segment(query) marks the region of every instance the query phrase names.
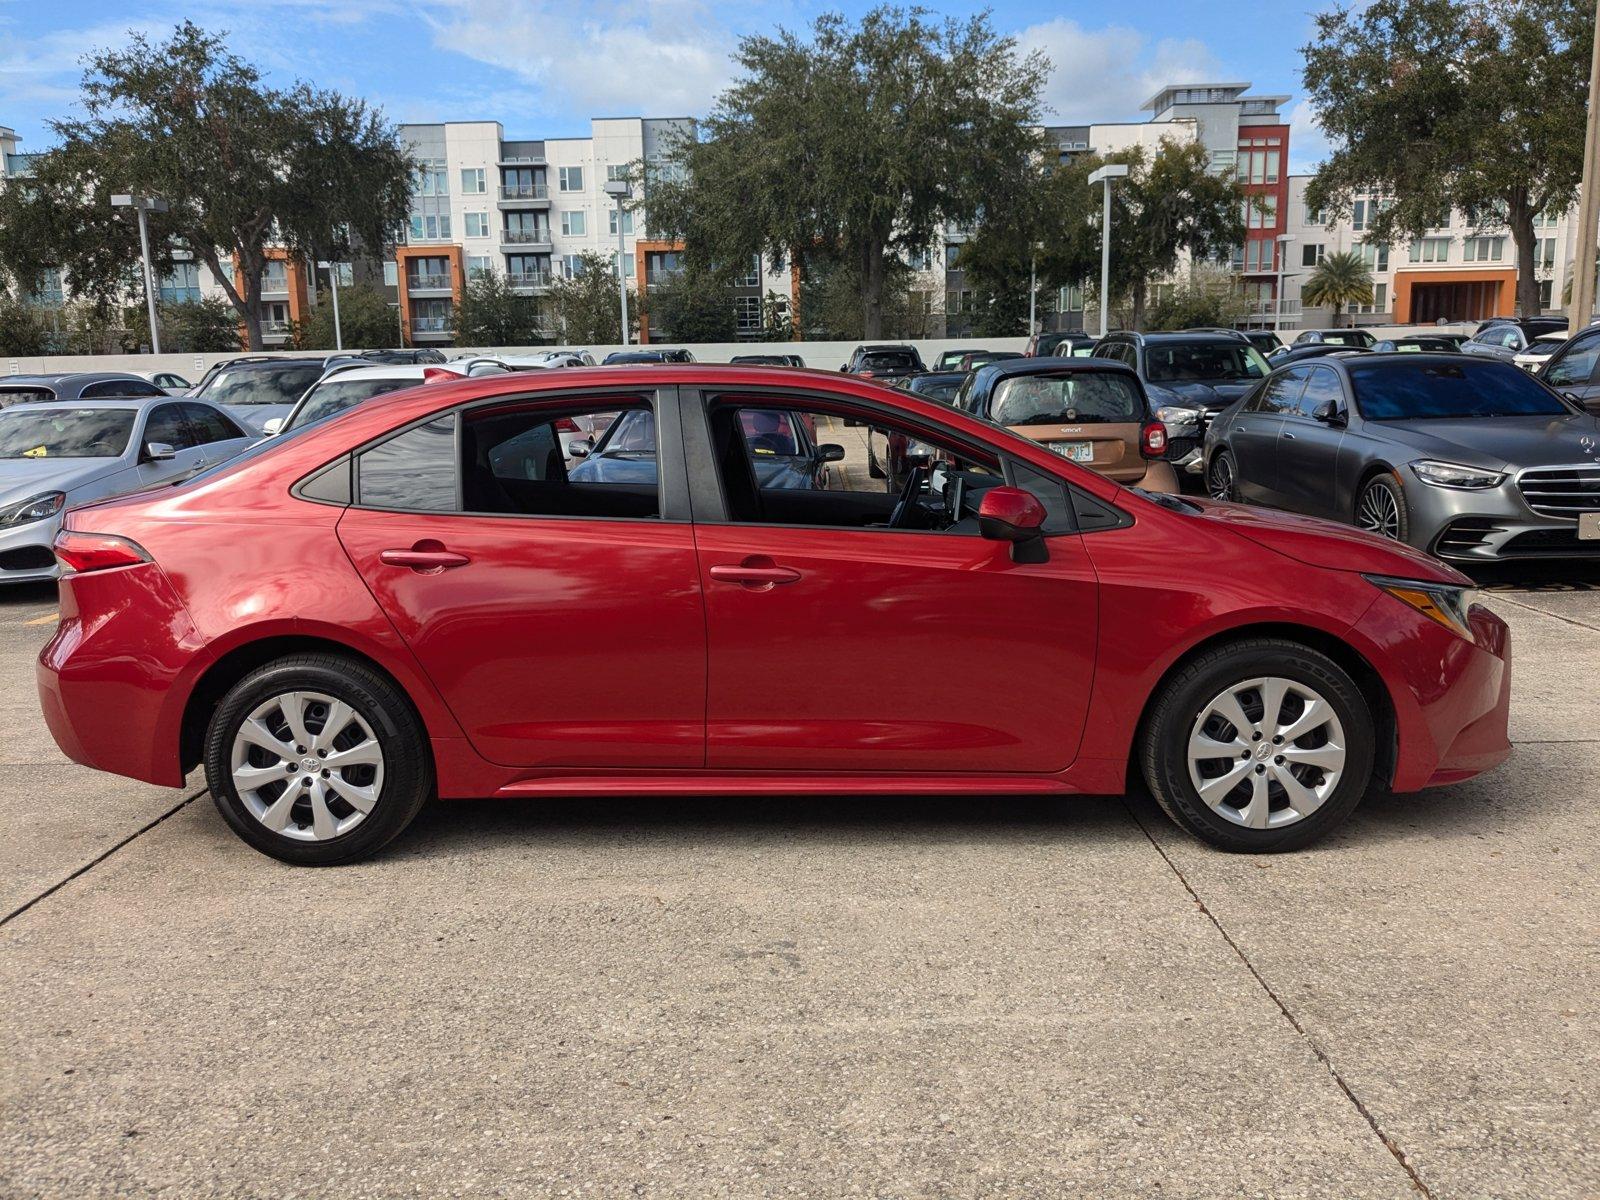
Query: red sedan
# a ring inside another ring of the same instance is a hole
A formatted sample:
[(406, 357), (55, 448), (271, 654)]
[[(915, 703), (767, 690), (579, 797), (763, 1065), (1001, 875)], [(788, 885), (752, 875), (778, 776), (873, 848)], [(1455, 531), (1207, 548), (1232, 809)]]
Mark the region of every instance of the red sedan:
[[(370, 854), (402, 831), (429, 797), (715, 793), (1118, 793), (1138, 773), (1178, 825), (1225, 850), (1264, 851), (1300, 847), (1337, 826), (1374, 782), (1401, 792), (1466, 779), (1506, 758), (1509, 669), (1506, 625), (1474, 603), (1469, 581), (1435, 559), (1340, 525), (1126, 489), (1002, 428), (869, 381), (795, 370), (680, 365), (482, 377), (400, 392), (263, 444), (181, 485), (69, 511), (61, 537), (61, 621), (37, 668), (44, 713), (59, 746), (79, 763), (173, 787), (201, 762), (220, 813), (255, 848), (293, 863), (329, 864)], [(570, 479), (557, 430), (565, 419), (646, 410), (656, 433), (619, 483)], [(814, 487), (764, 485), (745, 410), (785, 410), (816, 428), (816, 453), (833, 464)], [(893, 434), (931, 447), (895, 492), (867, 472), (865, 438)], [(886, 676), (882, 663), (938, 665)]]

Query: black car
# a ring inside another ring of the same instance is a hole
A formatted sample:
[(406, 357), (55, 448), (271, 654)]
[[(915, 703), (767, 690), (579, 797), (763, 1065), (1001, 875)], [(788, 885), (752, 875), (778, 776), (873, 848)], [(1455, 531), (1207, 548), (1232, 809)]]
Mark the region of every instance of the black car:
[(1029, 357), (1074, 357), (1090, 355), (1099, 339), (1081, 330), (1067, 331), (1039, 332), (1031, 336), (1023, 355)]
[(1523, 319), (1495, 318), (1481, 324), (1473, 336), (1460, 347), (1461, 352), (1511, 362), (1541, 335), (1565, 332), (1569, 326), (1565, 317), (1536, 317)]
[(864, 345), (856, 347), (847, 363), (840, 368), (841, 372), (881, 379), (893, 379), (924, 372), (926, 368), (915, 347), (902, 344)]
[(685, 349), (639, 349), (641, 350), (613, 351), (605, 356), (601, 365), (680, 363), (691, 363), (696, 361), (691, 353)]
[(286, 417), (303, 393), (321, 378), (326, 368), (327, 355), (281, 357), (253, 355), (228, 360), (212, 367), (192, 394), (221, 406), (255, 433), (260, 435), (269, 419)]
[(1600, 415), (1600, 327), (1590, 327), (1582, 331), (1561, 345), (1553, 355), (1537, 368), (1535, 373), (1547, 384), (1592, 413)]
[(1332, 355), (1360, 354), (1369, 353), (1367, 349), (1330, 343), (1296, 345), (1281, 348), (1269, 355), (1268, 362), (1273, 369), (1292, 363)]
[(801, 367), (805, 365), (801, 356), (792, 354), (750, 354), (732, 356), (729, 361), (731, 365), (748, 365)]
[(1399, 337), (1380, 340), (1371, 349), (1376, 352), (1435, 352), (1452, 353), (1458, 350), (1460, 343), (1446, 338), (1429, 335), (1408, 335)]
[(1370, 349), (1377, 340), (1373, 334), (1364, 329), (1351, 327), (1345, 328), (1305, 330), (1298, 335), (1292, 345), (1297, 346), (1317, 344), (1330, 344), (1361, 349)]
[(986, 353), (980, 348), (955, 347), (942, 351), (929, 370), (944, 371), (955, 369), (967, 355)]
[(922, 374), (902, 377), (895, 385), (930, 400), (954, 405), (959, 390), (968, 377), (965, 371), (931, 371)]
[(1143, 383), (1157, 419), (1165, 425), (1168, 433), (1165, 456), (1179, 472), (1199, 478), (1203, 469), (1202, 446), (1207, 423), (1269, 374), (1270, 367), (1259, 351), (1238, 333), (1200, 333), (1196, 332), (1138, 333), (1117, 331), (1109, 334), (1096, 346), (1093, 357), (1114, 359), (1133, 368)]

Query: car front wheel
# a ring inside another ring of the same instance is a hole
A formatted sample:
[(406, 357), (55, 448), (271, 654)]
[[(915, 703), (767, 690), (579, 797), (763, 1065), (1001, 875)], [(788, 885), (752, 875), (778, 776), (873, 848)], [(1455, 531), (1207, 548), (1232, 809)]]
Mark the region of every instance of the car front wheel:
[(1392, 540), (1405, 542), (1409, 533), (1409, 516), (1405, 498), (1398, 484), (1389, 475), (1379, 475), (1370, 480), (1363, 488), (1356, 503), (1355, 524), (1364, 531)]
[(332, 655), (295, 655), (267, 664), (242, 679), (225, 695), (208, 726), (204, 759), (208, 787), (220, 812), (237, 834), (260, 851), (287, 862), (304, 865), (328, 865), (356, 860), (375, 852), (404, 830), (434, 791), (434, 777), (424, 729), (408, 702), (392, 682), (359, 661)]
[(1142, 771), (1153, 795), (1172, 821), (1213, 846), (1233, 852), (1289, 851), (1316, 841), (1344, 821), (1370, 787), (1375, 757), (1374, 722), (1365, 698), (1350, 676), (1334, 660), (1306, 646), (1277, 639), (1250, 639), (1201, 654), (1165, 684), (1146, 723), (1141, 748)]

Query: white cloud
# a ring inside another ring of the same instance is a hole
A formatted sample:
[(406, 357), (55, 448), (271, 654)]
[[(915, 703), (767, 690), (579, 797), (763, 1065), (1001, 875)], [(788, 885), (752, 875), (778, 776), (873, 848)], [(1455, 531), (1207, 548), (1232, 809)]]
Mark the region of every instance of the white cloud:
[(1325, 134), (1316, 124), (1313, 111), (1309, 102), (1303, 100), (1294, 106), (1289, 115), (1291, 130), (1289, 142), (1291, 155), (1290, 169), (1293, 174), (1312, 174), (1331, 151), (1331, 146)]
[(1017, 36), (1023, 50), (1042, 50), (1050, 59), (1054, 68), (1045, 88), (1046, 117), (1054, 123), (1082, 123), (1140, 119), (1140, 104), (1168, 83), (1218, 81), (1225, 72), (1210, 49), (1197, 39), (1165, 39), (1154, 41), (1134, 29), (1114, 25), (1093, 31), (1068, 18), (1058, 18), (1023, 29)]

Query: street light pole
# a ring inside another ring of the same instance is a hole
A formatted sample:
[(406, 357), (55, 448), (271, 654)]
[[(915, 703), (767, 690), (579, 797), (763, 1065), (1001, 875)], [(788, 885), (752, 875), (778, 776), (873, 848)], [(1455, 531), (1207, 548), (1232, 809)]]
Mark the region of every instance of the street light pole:
[(617, 225), (617, 252), (616, 269), (619, 287), (621, 322), (621, 345), (629, 346), (629, 319), (625, 270), (624, 215), (624, 203), (631, 195), (631, 185), (625, 180), (610, 180), (605, 185), (605, 191), (616, 201)]
[(1104, 338), (1109, 331), (1110, 236), (1112, 211), (1111, 202), (1111, 183), (1113, 179), (1128, 177), (1130, 168), (1127, 164), (1112, 163), (1101, 167), (1090, 175), (1088, 182), (1091, 187), (1100, 183), (1104, 183), (1104, 198), (1102, 232), (1102, 261), (1100, 291), (1100, 336)]
[(168, 204), (163, 198), (134, 194), (119, 194), (111, 196), (111, 206), (116, 207), (132, 207), (136, 210), (140, 238), (144, 280), (151, 341), (152, 353), (161, 354), (156, 305), (154, 277), (150, 254), (146, 215), (147, 211), (162, 212), (168, 211)]
[(330, 261), (319, 261), (316, 265), (320, 268), (328, 269), (335, 328), (335, 350), (342, 350), (342, 327), (340, 317), (338, 293), (338, 268), (340, 264)]
[[(1569, 311), (1569, 329), (1575, 332), (1587, 326), (1593, 314), (1595, 300), (1597, 223), (1600, 219), (1600, 4), (1597, 4), (1596, 29), (1592, 55), (1584, 154), (1572, 291), (1572, 301)], [(1524, 312), (1523, 317), (1534, 315)]]
[(1037, 293), (1036, 270), (1036, 254), (1030, 256), (1030, 283), (1028, 331), (1030, 339), (1036, 331), (1036, 297)]

